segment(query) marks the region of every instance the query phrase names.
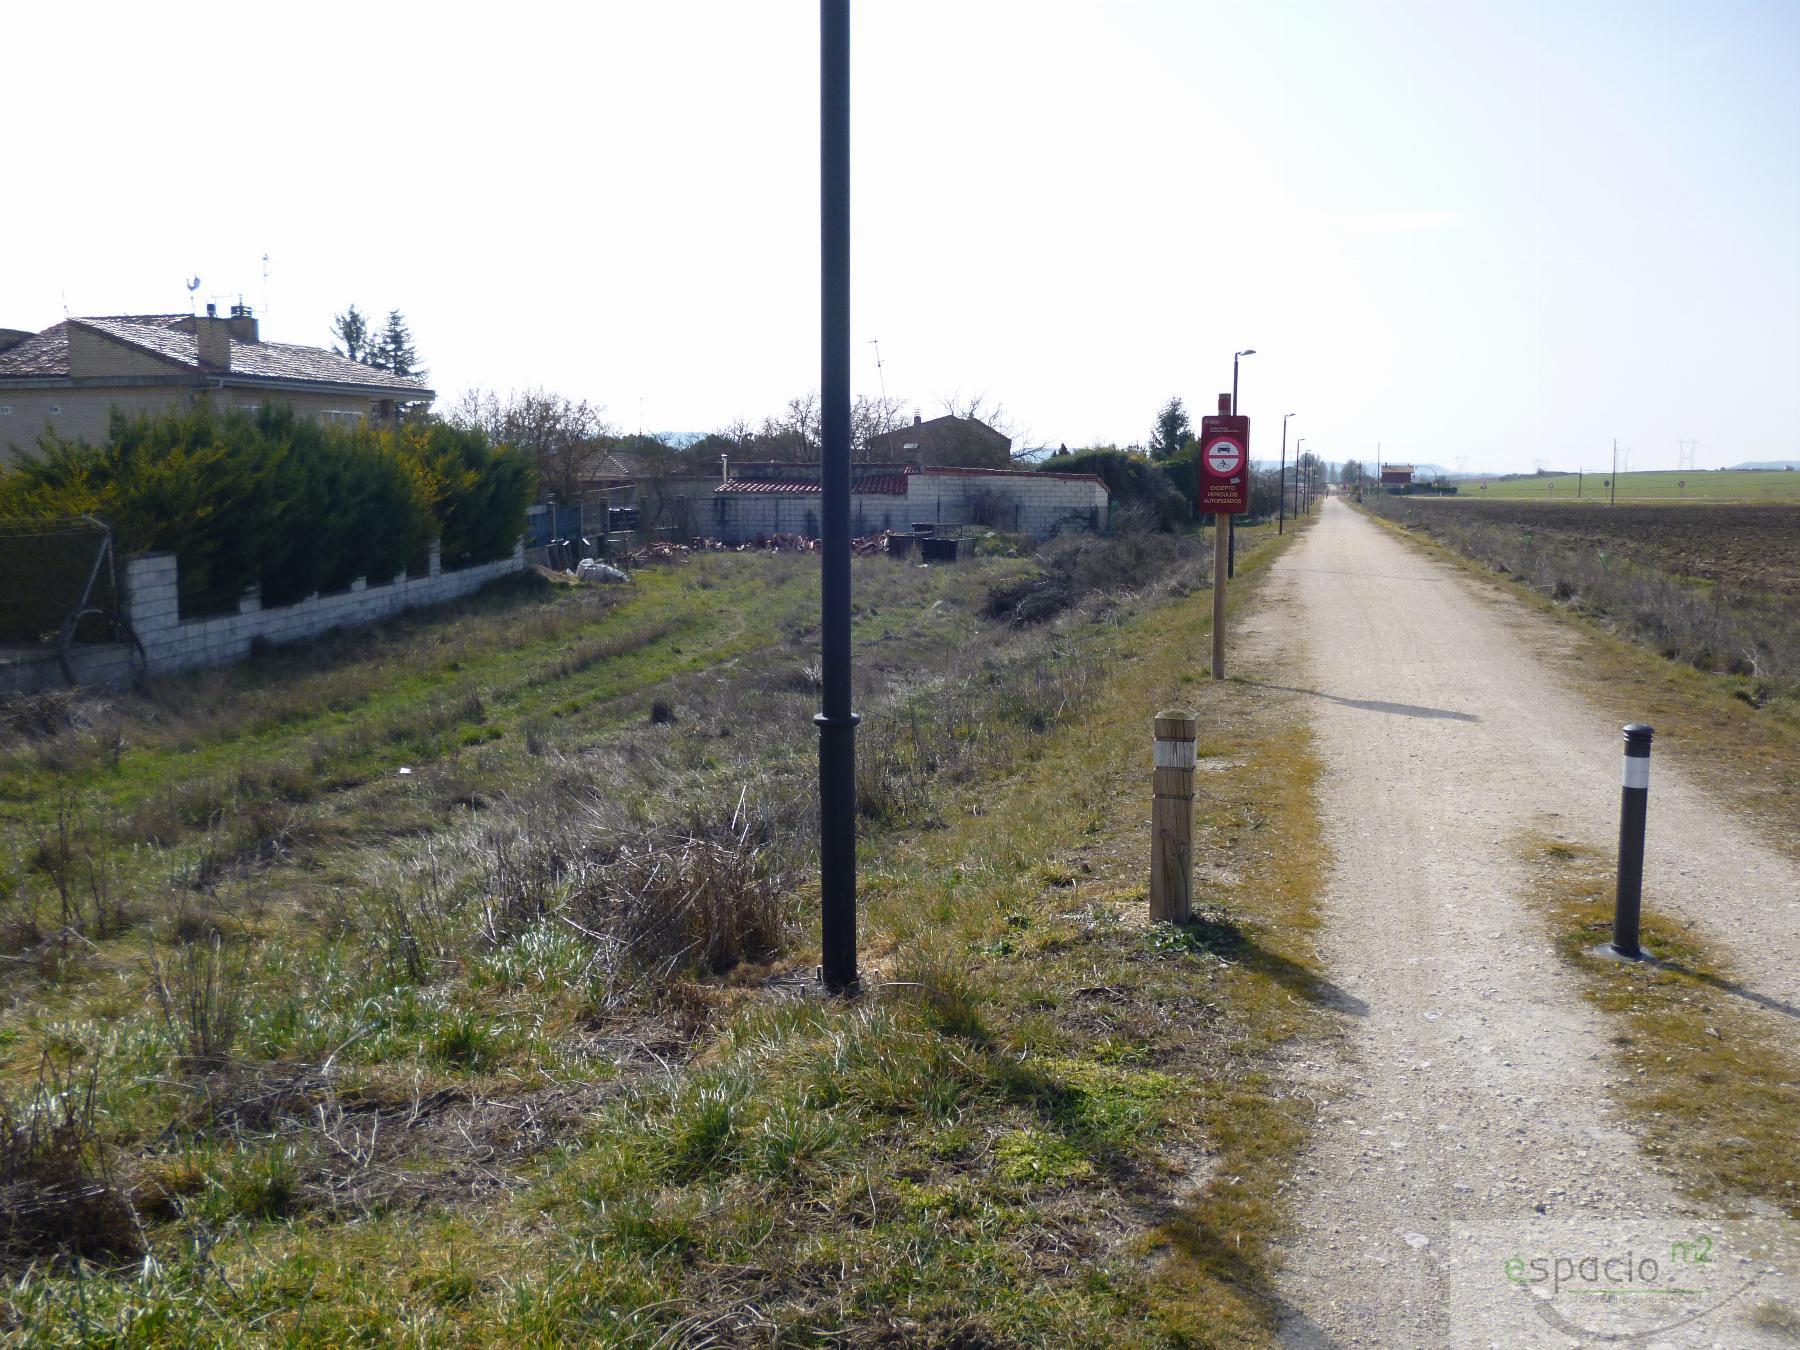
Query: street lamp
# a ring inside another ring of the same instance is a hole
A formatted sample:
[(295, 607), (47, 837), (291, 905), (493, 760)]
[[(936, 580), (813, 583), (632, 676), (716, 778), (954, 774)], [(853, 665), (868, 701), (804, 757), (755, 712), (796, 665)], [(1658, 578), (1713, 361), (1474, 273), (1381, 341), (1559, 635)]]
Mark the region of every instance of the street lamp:
[(1255, 349), (1245, 349), (1234, 353), (1233, 368), (1232, 401), (1232, 412), (1235, 416), (1238, 412), (1238, 360), (1243, 356), (1256, 354)]
[(1300, 516), (1300, 494), (1301, 468), (1303, 461), (1301, 453), (1301, 447), (1304, 443), (1305, 437), (1301, 437), (1296, 440), (1295, 446), (1296, 458), (1296, 481), (1295, 486), (1296, 508), (1296, 517)]
[(1283, 416), (1282, 431), (1281, 465), (1278, 475), (1278, 536), (1284, 532), (1285, 502), (1285, 463), (1288, 420), (1296, 414), (1291, 412)]
[[(1254, 349), (1245, 349), (1234, 353), (1231, 410), (1234, 416), (1238, 414), (1238, 369), (1239, 359), (1243, 356), (1256, 354)], [(1235, 514), (1231, 514), (1228, 523), (1228, 577), (1235, 574)], [(1247, 477), (1252, 473), (1246, 444), (1245, 451), (1244, 471)]]

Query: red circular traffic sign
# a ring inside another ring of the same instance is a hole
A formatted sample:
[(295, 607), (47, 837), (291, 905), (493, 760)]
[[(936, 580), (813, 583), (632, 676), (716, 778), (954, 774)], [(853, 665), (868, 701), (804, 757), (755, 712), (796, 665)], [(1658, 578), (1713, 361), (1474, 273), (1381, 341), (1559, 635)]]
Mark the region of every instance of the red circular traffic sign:
[(1243, 447), (1234, 440), (1221, 438), (1208, 444), (1204, 452), (1208, 468), (1216, 475), (1229, 477), (1238, 473), (1243, 469), (1245, 455)]

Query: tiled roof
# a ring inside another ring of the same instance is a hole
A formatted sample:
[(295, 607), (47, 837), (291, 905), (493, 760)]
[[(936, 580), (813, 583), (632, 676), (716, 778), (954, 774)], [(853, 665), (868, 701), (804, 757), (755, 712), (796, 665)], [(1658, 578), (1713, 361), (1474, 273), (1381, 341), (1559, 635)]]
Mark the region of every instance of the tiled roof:
[(97, 330), (117, 340), (177, 363), (197, 367), (199, 363), (197, 341), (193, 333), (181, 331), (177, 326), (187, 315), (151, 315), (147, 316), (102, 316), (90, 318), (77, 317), (69, 322)]
[[(715, 493), (769, 495), (821, 495), (823, 486), (816, 480), (734, 479), (723, 482), (715, 489)], [(907, 489), (904, 475), (888, 474), (861, 478), (853, 481), (851, 487), (852, 494), (906, 495)]]
[(67, 348), (66, 323), (60, 323), (0, 353), (0, 377), (67, 376)]
[(1026, 478), (1092, 482), (1104, 485), (1104, 481), (1096, 474), (1076, 474), (1035, 470), (994, 469), (956, 466), (910, 466), (904, 472), (912, 474)]
[[(191, 330), (193, 315), (87, 316), (62, 322), (0, 353), (0, 378), (68, 377), (68, 326), (71, 321), (181, 366), (199, 371), (198, 342)], [(282, 343), (230, 341), (231, 369), (226, 378), (321, 383), (422, 394), (431, 392), (422, 380), (400, 376), (352, 361), (322, 349)]]
[(231, 374), (273, 379), (349, 384), (415, 392), (428, 392), (427, 386), (421, 381), (351, 361), (326, 350), (290, 344), (265, 342), (245, 343), (234, 340), (231, 344)]

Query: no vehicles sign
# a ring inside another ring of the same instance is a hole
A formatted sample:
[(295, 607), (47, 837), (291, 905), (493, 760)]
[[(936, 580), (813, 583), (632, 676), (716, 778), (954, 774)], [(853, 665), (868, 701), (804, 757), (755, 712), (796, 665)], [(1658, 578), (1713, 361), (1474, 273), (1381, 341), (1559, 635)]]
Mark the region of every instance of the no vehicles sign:
[(1202, 514), (1233, 514), (1247, 512), (1249, 504), (1249, 421), (1247, 417), (1220, 414), (1202, 417), (1202, 442), (1197, 479), (1196, 511)]

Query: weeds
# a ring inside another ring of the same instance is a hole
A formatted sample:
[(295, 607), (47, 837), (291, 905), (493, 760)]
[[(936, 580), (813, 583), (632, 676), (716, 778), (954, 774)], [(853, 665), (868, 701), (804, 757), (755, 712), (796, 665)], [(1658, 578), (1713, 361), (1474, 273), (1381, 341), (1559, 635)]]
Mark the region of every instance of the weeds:
[(136, 1214), (111, 1177), (107, 1158), (99, 1137), (96, 1105), (99, 1065), (93, 1062), (82, 1073), (60, 1071), (47, 1055), (40, 1062), (36, 1082), (22, 1102), (0, 1096), (0, 1266), (10, 1270), (39, 1257), (56, 1256), (113, 1263), (141, 1256), (144, 1241)]
[(185, 1068), (198, 1071), (217, 1069), (227, 1063), (243, 1022), (242, 964), (230, 959), (221, 935), (215, 932), (209, 937), (184, 942), (166, 963), (151, 946), (148, 959), (152, 989), (169, 1037), (181, 1050)]

